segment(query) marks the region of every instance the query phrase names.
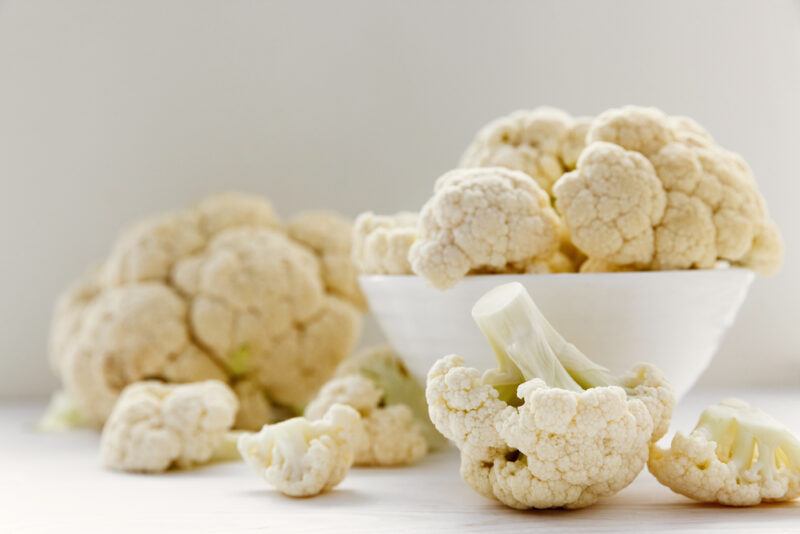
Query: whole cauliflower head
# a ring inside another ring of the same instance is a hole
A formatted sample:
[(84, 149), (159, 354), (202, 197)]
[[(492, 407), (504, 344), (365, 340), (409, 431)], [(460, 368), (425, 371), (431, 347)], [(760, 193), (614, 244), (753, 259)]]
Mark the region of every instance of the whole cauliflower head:
[(764, 412), (738, 399), (727, 399), (704, 410), (695, 429), (689, 435), (678, 431), (667, 450), (653, 444), (648, 463), (649, 469), (660, 482), (674, 491), (700, 502), (713, 502), (734, 506), (750, 506), (765, 502), (776, 502), (793, 500), (800, 496), (800, 440), (787, 428)]
[(562, 233), (560, 220), (550, 204), (548, 195), (527, 175), (521, 172), (498, 167), (490, 168), (456, 169), (445, 174), (436, 182), (434, 195), (422, 208), (418, 228), (418, 236), (409, 252), (409, 258), (414, 272), (430, 281), (435, 287), (443, 289), (451, 286), (470, 272), (496, 272), (506, 270), (510, 264), (528, 263), (536, 258), (547, 258), (558, 250)]
[(138, 382), (124, 389), (104, 427), (101, 439), (101, 458), (105, 466), (116, 470), (140, 472), (162, 472), (173, 466), (184, 468), (208, 462), (222, 443), (226, 433), (233, 424), (238, 406), (236, 397), (227, 385), (220, 381), (211, 380), (189, 384), (176, 385), (150, 381)]
[(359, 272), (366, 274), (378, 274), (401, 275), (412, 273), (408, 257), (409, 250), (416, 237), (416, 230), (418, 214), (409, 212), (402, 212), (392, 215), (377, 215), (371, 212), (366, 212), (359, 215), (355, 221), (353, 231), (353, 247), (352, 254), (354, 263)]
[(371, 466), (386, 466), (409, 465), (424, 457), (429, 447), (421, 427), (410, 408), (404, 404), (386, 405), (383, 392), (369, 379), (359, 374), (352, 374), (335, 378), (322, 387), (317, 397), (306, 407), (305, 416), (313, 420), (321, 418), (335, 403), (351, 406), (359, 412), (366, 438), (356, 452), (354, 465)]
[(645, 365), (618, 379), (580, 353), (551, 327), (520, 284), (507, 284), (489, 292), (473, 307), (473, 316), (498, 356), (498, 368), (483, 373), (465, 366), (461, 356), (451, 355), (438, 360), (428, 373), (426, 394), (431, 418), (437, 429), (461, 450), (461, 477), (479, 493), (514, 508), (581, 508), (616, 493), (631, 483), (645, 465), (650, 442), (657, 439), (668, 425), (674, 400), (669, 386), (654, 368)]
[(561, 177), (553, 188), (557, 207), (562, 214), (574, 242), (592, 261), (592, 271), (604, 264), (611, 270), (628, 267), (662, 269), (711, 268), (720, 259), (768, 274), (776, 272), (782, 263), (783, 245), (777, 228), (771, 220), (750, 168), (740, 156), (719, 146), (703, 128), (687, 117), (671, 117), (656, 109), (629, 106), (604, 112), (593, 120), (586, 135), (586, 146), (577, 162), (577, 169)]
[[(247, 413), (238, 420), (248, 428), (258, 428), (270, 420), (258, 418), (274, 412), (266, 406), (284, 406), (297, 411), (333, 373), (337, 365), (352, 349), (360, 330), (363, 299), (355, 289), (355, 271), (348, 264), (351, 229), (346, 221), (331, 214), (305, 214), (291, 223), (291, 231), (284, 231), (269, 203), (259, 196), (227, 193), (207, 198), (191, 208), (151, 218), (124, 231), (100, 269), (65, 295), (57, 308), (51, 332), (51, 359), (58, 368), (66, 393), (94, 426), (103, 424), (123, 387), (134, 382), (152, 378), (170, 382), (189, 382), (214, 378), (231, 384), (247, 381)], [(322, 226), (329, 230), (330, 242), (325, 242)], [(259, 389), (264, 396), (263, 403), (252, 389)]]
[(330, 407), (321, 419), (314, 421), (299, 417), (263, 427), (257, 434), (246, 433), (239, 437), (238, 446), (242, 458), (271, 485), (284, 494), (295, 497), (313, 496), (332, 489), (343, 480), (353, 463), (356, 450), (362, 446), (363, 435), (358, 412), (351, 407), (337, 404)]
[(589, 122), (588, 118), (574, 118), (559, 109), (547, 107), (541, 107), (531, 110), (520, 110), (492, 121), (481, 129), (463, 155), (460, 163), (461, 167), (504, 167), (524, 172), (533, 178), (543, 190), (549, 192), (554, 182), (566, 171), (574, 168), (578, 156), (583, 148)]

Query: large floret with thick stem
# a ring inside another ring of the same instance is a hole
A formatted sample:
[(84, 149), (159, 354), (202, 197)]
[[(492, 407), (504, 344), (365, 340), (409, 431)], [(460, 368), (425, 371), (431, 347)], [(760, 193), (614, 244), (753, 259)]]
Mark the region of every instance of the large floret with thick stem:
[(149, 381), (136, 383), (125, 388), (104, 427), (101, 439), (101, 458), (105, 466), (117, 470), (139, 472), (162, 472), (173, 466), (184, 468), (210, 461), (218, 448), (222, 445), (226, 434), (233, 424), (238, 405), (236, 398), (228, 386), (220, 381), (211, 380), (189, 384), (178, 385)]
[(506, 270), (510, 264), (529, 263), (537, 258), (548, 258), (559, 249), (562, 232), (560, 220), (551, 206), (548, 195), (528, 176), (521, 172), (499, 167), (489, 168), (455, 169), (440, 177), (435, 186), (434, 195), (421, 210), (417, 239), (408, 252), (413, 271), (425, 278), (437, 288), (449, 288), (470, 272), (498, 272)]
[(574, 346), (562, 338), (549, 324), (520, 284), (512, 283), (495, 288), (479, 300), (473, 309), (473, 316), (498, 358), (498, 367), (482, 374), (476, 369), (465, 367), (460, 356), (452, 355), (437, 361), (429, 372), (426, 392), (431, 419), (442, 434), (456, 443), (462, 454), (461, 476), (475, 491), (515, 508), (581, 508), (619, 491), (631, 483), (646, 463), (649, 442), (658, 438), (668, 424), (674, 400), (670, 387), (657, 370), (646, 364), (621, 377), (614, 377), (604, 368), (593, 363)]
[(766, 413), (738, 399), (727, 399), (705, 409), (692, 433), (677, 432), (667, 450), (653, 444), (648, 463), (649, 469), (660, 482), (674, 491), (700, 502), (713, 502), (734, 506), (749, 506), (767, 502), (790, 501), (800, 496), (800, 441), (789, 429)]
[(363, 436), (358, 412), (351, 407), (337, 404), (330, 407), (321, 419), (314, 421), (298, 417), (264, 427), (256, 434), (246, 433), (239, 437), (238, 446), (241, 455), (246, 462), (271, 485), (284, 494), (295, 497), (313, 496), (332, 489), (342, 481), (353, 464), (356, 450), (362, 445)]
[(554, 182), (566, 171), (572, 169), (583, 147), (588, 126), (588, 120), (584, 118), (575, 119), (559, 109), (547, 107), (540, 107), (532, 110), (520, 110), (494, 120), (483, 127), (477, 134), (463, 155), (460, 163), (461, 167), (504, 167), (524, 172), (533, 178), (542, 189), (549, 192)]

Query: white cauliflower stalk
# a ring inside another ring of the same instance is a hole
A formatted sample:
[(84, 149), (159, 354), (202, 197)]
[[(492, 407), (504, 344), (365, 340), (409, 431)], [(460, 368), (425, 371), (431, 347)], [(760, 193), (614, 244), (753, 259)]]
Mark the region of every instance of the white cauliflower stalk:
[(533, 178), (543, 190), (550, 192), (553, 184), (563, 173), (574, 168), (577, 158), (584, 146), (589, 122), (589, 118), (580, 118), (574, 119), (561, 110), (547, 107), (541, 107), (531, 110), (519, 110), (507, 116), (495, 119), (480, 130), (462, 157), (460, 167), (504, 167), (524, 172)]
[(557, 207), (562, 214), (575, 245), (589, 257), (590, 265), (585, 271), (598, 271), (604, 264), (608, 270), (712, 268), (720, 259), (767, 274), (775, 273), (782, 264), (783, 248), (780, 234), (771, 219), (750, 168), (740, 156), (719, 146), (703, 128), (689, 118), (668, 116), (656, 109), (630, 106), (606, 111), (594, 119), (586, 135), (586, 145), (577, 162), (577, 169), (560, 177), (553, 189)]
[(152, 381), (135, 383), (124, 389), (104, 427), (101, 439), (101, 456), (104, 466), (116, 470), (153, 473), (162, 472), (174, 466), (184, 468), (210, 461), (219, 447), (224, 443), (225, 435), (233, 424), (238, 406), (237, 399), (228, 386), (219, 381), (211, 380), (191, 384), (173, 385)]
[(362, 440), (362, 446), (357, 449), (355, 457), (355, 465), (366, 466), (395, 466), (412, 464), (424, 457), (428, 449), (427, 441), (410, 408), (403, 404), (385, 405), (383, 392), (369, 379), (359, 374), (352, 374), (332, 379), (322, 388), (317, 397), (306, 407), (305, 416), (313, 420), (319, 419), (336, 403), (350, 406), (359, 412), (366, 439)]
[(257, 434), (246, 433), (239, 437), (238, 446), (242, 458), (271, 485), (284, 494), (295, 497), (313, 496), (332, 489), (343, 480), (353, 463), (356, 450), (361, 447), (364, 437), (358, 412), (351, 407), (337, 404), (330, 407), (322, 419), (314, 421), (299, 417), (263, 427)]
[(357, 217), (353, 229), (353, 261), (358, 271), (364, 274), (379, 274), (398, 275), (411, 274), (412, 272), (408, 257), (409, 250), (416, 237), (416, 230), (418, 214), (409, 212), (400, 212), (393, 215), (377, 215), (371, 212), (364, 212)]
[(58, 305), (51, 330), (51, 359), (62, 380), (65, 391), (93, 427), (104, 423), (124, 386), (147, 378), (176, 383), (215, 379), (231, 384), (249, 383), (236, 391), (247, 396), (238, 424), (250, 429), (261, 428), (277, 410), (300, 411), (355, 345), (360, 329), (363, 298), (357, 288), (355, 270), (350, 263), (351, 228), (347, 221), (327, 212), (313, 212), (299, 216), (284, 230), (268, 201), (258, 196), (230, 193), (209, 197), (189, 209), (150, 218), (124, 232), (99, 270), (67, 292)]
[(662, 435), (668, 425), (674, 400), (670, 387), (656, 369), (648, 365), (640, 365), (629, 374), (617, 379), (587, 358), (558, 334), (549, 324), (520, 284), (512, 283), (495, 288), (479, 300), (473, 309), (473, 316), (488, 340), (498, 359), (498, 367), (483, 374), (475, 369), (464, 367), (462, 357), (452, 355), (439, 360), (429, 372), (426, 392), (430, 416), (439, 431), (459, 447), (462, 457), (461, 473), (465, 481), (478, 492), (514, 508), (581, 508), (619, 491), (632, 482), (646, 463), (649, 443)]
[(470, 272), (503, 272), (514, 264), (527, 264), (538, 258), (548, 258), (558, 250), (561, 243), (562, 229), (559, 218), (551, 206), (548, 195), (528, 176), (521, 172), (503, 168), (475, 168), (451, 170), (436, 181), (434, 196), (422, 207), (418, 229), (418, 236), (408, 253), (413, 271), (441, 289), (449, 288)]
[(678, 431), (667, 450), (653, 444), (648, 464), (649, 469), (660, 482), (674, 491), (697, 501), (718, 503), (733, 506), (749, 506), (767, 502), (777, 502), (793, 500), (800, 496), (800, 440), (787, 428), (764, 412), (738, 399), (728, 399), (704, 409), (697, 425), (689, 435)]

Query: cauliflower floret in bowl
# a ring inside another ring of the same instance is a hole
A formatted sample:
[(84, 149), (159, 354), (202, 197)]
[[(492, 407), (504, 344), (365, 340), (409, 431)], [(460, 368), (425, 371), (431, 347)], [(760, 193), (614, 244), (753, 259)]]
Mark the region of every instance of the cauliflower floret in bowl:
[(520, 282), (533, 297), (554, 328), (599, 364), (619, 373), (642, 361), (650, 362), (663, 371), (679, 398), (686, 393), (709, 364), (726, 330), (733, 322), (755, 275), (744, 268), (700, 270), (592, 273), (470, 275), (446, 291), (435, 289), (421, 276), (361, 275), (360, 283), (372, 311), (391, 344), (403, 358), (412, 373), (422, 380), (436, 359), (452, 352), (461, 355), (469, 367), (490, 368), (495, 358), (469, 314), (472, 305), (491, 288), (510, 282)]

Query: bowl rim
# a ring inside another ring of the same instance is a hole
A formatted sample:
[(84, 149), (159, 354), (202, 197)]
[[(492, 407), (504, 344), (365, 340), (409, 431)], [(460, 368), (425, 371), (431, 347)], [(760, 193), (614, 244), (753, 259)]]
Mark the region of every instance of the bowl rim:
[[(653, 278), (666, 276), (697, 277), (731, 277), (749, 279), (755, 278), (755, 271), (741, 267), (730, 267), (718, 269), (684, 269), (649, 271), (633, 271), (589, 273), (513, 273), (479, 274), (467, 275), (453, 286), (494, 279), (500, 282), (504, 280), (510, 281), (522, 279), (558, 279), (563, 280), (577, 277), (581, 280), (602, 280), (632, 278)], [(404, 282), (412, 282), (416, 281), (427, 282), (424, 278), (414, 274), (358, 274), (359, 280), (374, 282), (387, 282), (391, 281)]]

